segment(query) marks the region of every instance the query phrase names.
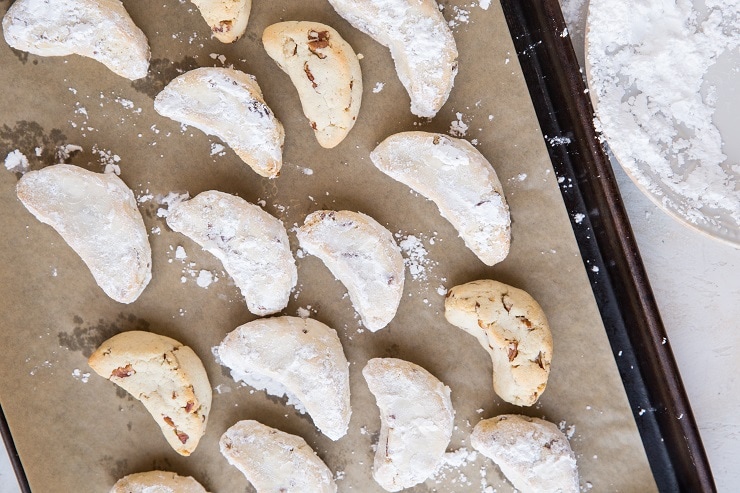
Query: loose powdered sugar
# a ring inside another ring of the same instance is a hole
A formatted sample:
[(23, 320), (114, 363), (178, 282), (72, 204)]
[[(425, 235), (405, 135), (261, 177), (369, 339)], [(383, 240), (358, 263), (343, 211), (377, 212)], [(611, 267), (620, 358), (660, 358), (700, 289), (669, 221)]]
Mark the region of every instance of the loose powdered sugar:
[(661, 200), (663, 204), (692, 223), (732, 229), (740, 228), (740, 164), (723, 154), (722, 137), (713, 122), (715, 107), (714, 89), (703, 87), (705, 75), (723, 53), (736, 49), (740, 43), (739, 11), (736, 0), (708, 0), (706, 15), (697, 11), (690, 0), (677, 0), (673, 2), (654, 2), (646, 0), (592, 0), (589, 13), (589, 36), (587, 49), (591, 90), (598, 102), (596, 125), (603, 133), (617, 158), (639, 184)]
[(20, 150), (16, 149), (8, 153), (4, 161), (4, 165), (7, 170), (12, 172), (21, 173), (25, 173), (29, 168), (29, 162), (26, 157)]

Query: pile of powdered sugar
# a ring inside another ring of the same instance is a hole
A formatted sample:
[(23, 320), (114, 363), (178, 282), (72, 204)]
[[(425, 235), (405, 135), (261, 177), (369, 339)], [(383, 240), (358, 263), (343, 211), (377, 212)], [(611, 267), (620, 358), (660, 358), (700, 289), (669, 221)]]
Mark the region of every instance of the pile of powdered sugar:
[(706, 12), (698, 12), (691, 0), (660, 2), (644, 0), (592, 0), (590, 4), (587, 53), (591, 91), (598, 103), (596, 123), (619, 161), (640, 185), (662, 200), (664, 205), (694, 223), (734, 229), (740, 227), (740, 164), (723, 153), (722, 137), (713, 122), (716, 100), (714, 88), (706, 88), (705, 75), (723, 53), (736, 50), (740, 43), (740, 11), (736, 0), (706, 0)]

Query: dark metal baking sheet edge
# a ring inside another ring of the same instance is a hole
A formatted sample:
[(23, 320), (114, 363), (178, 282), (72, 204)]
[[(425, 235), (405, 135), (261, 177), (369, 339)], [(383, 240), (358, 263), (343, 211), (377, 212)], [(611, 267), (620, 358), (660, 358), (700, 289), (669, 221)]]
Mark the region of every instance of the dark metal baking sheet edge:
[[(555, 170), (561, 182), (561, 190), (614, 354), (658, 488), (663, 492), (712, 492), (716, 490), (708, 461), (632, 231), (610, 163), (593, 125), (593, 108), (567, 31), (558, 0), (500, 0), (506, 18)], [(584, 218), (575, 219), (577, 213), (584, 214)]]

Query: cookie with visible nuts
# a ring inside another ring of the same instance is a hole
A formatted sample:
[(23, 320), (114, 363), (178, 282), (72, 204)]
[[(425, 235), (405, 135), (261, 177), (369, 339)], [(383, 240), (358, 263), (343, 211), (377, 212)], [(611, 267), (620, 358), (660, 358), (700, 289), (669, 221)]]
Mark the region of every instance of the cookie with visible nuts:
[(91, 58), (103, 64), (116, 74), (132, 80), (146, 77), (149, 65), (150, 51), (146, 36), (135, 24), (119, 0), (18, 0), (11, 5), (3, 19), (2, 24), (5, 39), (12, 48), (42, 56), (63, 56), (75, 54)]
[(247, 27), (252, 5), (252, 0), (191, 0), (198, 8), (202, 16), (210, 27), (214, 37), (224, 43), (233, 43), (242, 37)]
[(450, 397), (450, 389), (425, 369), (408, 361), (392, 358), (376, 358), (369, 360), (362, 372), (371, 392), (375, 397), (380, 413), (381, 427), (373, 468), (373, 476), (377, 483), (387, 491), (394, 492), (416, 485), (431, 477), (442, 459), (450, 441), (454, 423), (454, 412)]
[(457, 61), (458, 54), (454, 37), (435, 0), (329, 0), (336, 11), (356, 28), (390, 49), (400, 81), (406, 89), (411, 99), (411, 113), (421, 117), (433, 118), (447, 100), (454, 83), (458, 68)]
[(471, 435), (471, 445), (478, 451), (495, 462), (514, 487), (523, 492), (552, 493), (579, 493), (579, 478), (575, 456), (566, 437), (553, 423), (540, 419), (517, 415), (502, 415), (496, 417), (480, 421), (475, 427)]
[(212, 390), (202, 362), (192, 349), (171, 338), (144, 331), (131, 331), (121, 333), (105, 341), (90, 357), (88, 363), (96, 373), (118, 385), (142, 402), (160, 427), (167, 441), (173, 449), (181, 455), (188, 456), (195, 450), (206, 429), (212, 398)]
[(440, 134), (424, 132), (403, 132), (388, 137), (373, 150), (370, 156), (373, 163), (377, 168), (392, 178), (408, 186), (436, 204), (442, 216), (453, 225), (468, 248), (474, 252), (482, 262), (490, 266), (504, 260), (509, 253), (511, 233), (511, 217), (501, 184), (494, 169), (482, 154), (467, 141)]
[(59, 164), (26, 173), (19, 181), (16, 188), (18, 198), (29, 211), (40, 221), (53, 227), (86, 264), (97, 283), (109, 297), (120, 303), (132, 303), (139, 297), (151, 279), (152, 256), (147, 231), (133, 193), (119, 177), (112, 173), (100, 174), (73, 165)]
[(258, 493), (336, 493), (337, 489), (333, 474), (303, 438), (280, 431), (252, 420), (245, 420), (238, 422), (227, 430), (220, 439), (220, 451), (229, 463), (241, 471)]
[(285, 228), (281, 221), (266, 212), (259, 207), (233, 195), (218, 191), (205, 191), (193, 198), (171, 206), (166, 220), (169, 227), (187, 236), (222, 261), (224, 267), (244, 296), (250, 312), (262, 316), (278, 312), (288, 304), (291, 291), (297, 282), (297, 271)]
[(217, 136), (233, 149), (236, 154), (257, 173), (264, 177), (273, 178), (277, 177), (282, 166), (282, 153), (284, 141), (284, 129), (264, 100), (261, 90), (254, 77), (245, 73), (229, 68), (205, 67), (192, 70), (173, 79), (155, 98), (154, 107), (159, 114), (184, 124), (195, 127), (209, 135)]
[(383, 328), (394, 318), (402, 297), (405, 275), (405, 268), (400, 249), (387, 229), (372, 218), (364, 214), (350, 211), (335, 211), (321, 210), (308, 215), (297, 233), (301, 248), (307, 252), (320, 258), (336, 278), (342, 282), (348, 291), (351, 302), (367, 328), (374, 332)]
[(493, 390), (505, 401), (521, 406), (532, 406), (545, 390), (550, 371), (553, 347), (552, 337), (548, 322), (540, 305), (526, 292), (497, 281), (489, 280), (478, 280), (449, 289), (445, 303), (445, 318), (452, 324), (464, 330), (478, 339), (479, 343), (488, 351), (493, 363)]
[(239, 327), (227, 335), (218, 348), (218, 360), (231, 370), (232, 377), (259, 389), (273, 387), (272, 383), (278, 383), (289, 396), (289, 404), (294, 397), (310, 416), (318, 429), (334, 441), (346, 435), (351, 415), (349, 376), (349, 366), (340, 341), (335, 330), (313, 319), (283, 316), (255, 320)]
[(180, 476), (175, 473), (158, 470), (132, 474), (126, 476), (118, 480), (110, 491), (110, 493), (207, 493), (204, 487), (193, 478)]
[(316, 22), (293, 22), (275, 23), (264, 30), (262, 41), (267, 53), (290, 78), (298, 92), (304, 114), (308, 119), (320, 145), (325, 148), (333, 148), (343, 140), (354, 125), (360, 109), (363, 88), (360, 64), (352, 47), (330, 26)]

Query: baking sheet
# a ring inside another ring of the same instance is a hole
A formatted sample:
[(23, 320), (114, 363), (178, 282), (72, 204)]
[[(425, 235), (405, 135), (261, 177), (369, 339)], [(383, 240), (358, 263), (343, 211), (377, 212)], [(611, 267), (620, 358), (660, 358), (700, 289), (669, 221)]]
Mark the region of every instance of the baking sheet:
[[(157, 467), (195, 476), (211, 491), (250, 491), (245, 479), (219, 455), (217, 441), (223, 431), (239, 419), (254, 419), (304, 437), (338, 476), (339, 491), (382, 491), (371, 479), (372, 447), (380, 425), (376, 406), (360, 374), (366, 360), (378, 356), (400, 357), (422, 365), (451, 387), (457, 425), (449, 451), (461, 450), (477, 420), (507, 412), (522, 412), (575, 427), (571, 443), (577, 455), (584, 489), (651, 492), (655, 487), (593, 297), (500, 8), (494, 3), (488, 10), (463, 2), (443, 3), (446, 17), (453, 22), (460, 55), (460, 71), (450, 101), (432, 122), (417, 120), (408, 110), (408, 97), (396, 77), (388, 51), (351, 27), (323, 1), (256, 3), (245, 39), (227, 47), (211, 39), (195, 7), (172, 0), (154, 5), (124, 2), (132, 17), (149, 37), (153, 60), (149, 79), (131, 84), (93, 61), (77, 57), (43, 58), (16, 53), (0, 42), (0, 79), (5, 90), (0, 96), (0, 155), (19, 148), (36, 168), (53, 163), (55, 145), (76, 144), (85, 149), (69, 162), (100, 172), (106, 163), (120, 165), (122, 178), (142, 200), (141, 209), (151, 233), (155, 277), (136, 304), (122, 306), (104, 296), (81, 261), (52, 229), (37, 222), (14, 197), (15, 175), (0, 173), (0, 218), (6, 238), (1, 247), (4, 313), (0, 334), (0, 398), (33, 491), (104, 491), (120, 476)], [(170, 231), (157, 215), (158, 198), (174, 191), (195, 194), (210, 188), (235, 193), (252, 202), (265, 200), (265, 208), (291, 227), (313, 210), (325, 208), (360, 210), (406, 238), (413, 234), (424, 246), (411, 250), (411, 263), (423, 272), (415, 279), (408, 270), (405, 297), (390, 327), (374, 334), (362, 330), (344, 290), (317, 258), (298, 258), (299, 286), (285, 314), (309, 307), (315, 318), (337, 329), (350, 362), (353, 412), (349, 435), (336, 443), (318, 433), (309, 419), (278, 400), (236, 385), (213, 359), (209, 350), (231, 329), (254, 318), (216, 260), (187, 239)], [(430, 203), (374, 169), (367, 155), (381, 139), (395, 132), (416, 129), (445, 132), (460, 118), (468, 126), (467, 135), (497, 169), (512, 211), (513, 250), (505, 262), (491, 269), (480, 263)], [(181, 340), (202, 356), (215, 391), (208, 432), (191, 458), (180, 457), (168, 447), (145, 408), (87, 369), (86, 358), (101, 341), (120, 331), (143, 328)], [(552, 325), (555, 348), (549, 387), (535, 408), (523, 409), (503, 403), (492, 392), (489, 358), (473, 338), (444, 322), (442, 288), (488, 276), (527, 290), (541, 303)], [(151, 98), (180, 70), (225, 64), (256, 75), (266, 99), (286, 128), (285, 163), (281, 177), (272, 181), (258, 177), (227, 148), (219, 152), (218, 140), (156, 115)], [(264, 53), (259, 39), (265, 26), (284, 20), (317, 20), (334, 26), (363, 57), (364, 101), (356, 127), (339, 147), (326, 151), (317, 145), (289, 80)], [(491, 461), (460, 453), (466, 465), (448, 469), (412, 491), (482, 491), (485, 486), (512, 491)], [(194, 279), (201, 269), (216, 273), (219, 280), (204, 290)], [(174, 257), (177, 245), (188, 253), (185, 263)]]

